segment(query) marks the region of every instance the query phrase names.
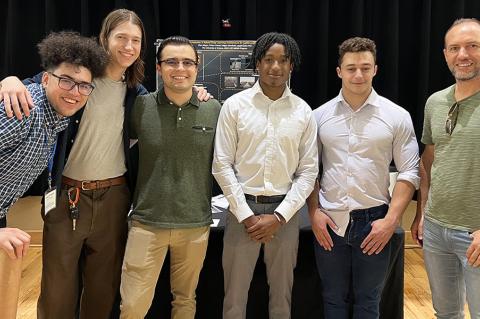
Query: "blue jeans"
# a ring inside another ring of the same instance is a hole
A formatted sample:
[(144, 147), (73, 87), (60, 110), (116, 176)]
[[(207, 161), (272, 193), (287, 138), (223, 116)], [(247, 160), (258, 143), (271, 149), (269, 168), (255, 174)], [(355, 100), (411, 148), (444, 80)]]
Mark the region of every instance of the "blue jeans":
[(433, 304), (437, 318), (444, 318), (455, 319), (464, 318), (465, 295), (468, 302), (470, 313), (472, 319), (480, 319), (480, 268), (475, 268), (468, 265), (466, 255), (466, 251), (472, 242), (468, 232), (447, 228), (425, 219), (424, 228), (424, 235), (423, 250), (426, 268), (432, 293)]
[(329, 229), (334, 245), (331, 251), (327, 251), (315, 241), (315, 252), (318, 271), (321, 279), (325, 319), (350, 319), (353, 310), (353, 318), (364, 319), (379, 318), (379, 305), (390, 261), (391, 247), (390, 241), (379, 254), (367, 255), (362, 252), (360, 245), (371, 230), (371, 222), (384, 217), (388, 209), (387, 204), (363, 210), (358, 210), (350, 212), (351, 220), (344, 237), (339, 236)]

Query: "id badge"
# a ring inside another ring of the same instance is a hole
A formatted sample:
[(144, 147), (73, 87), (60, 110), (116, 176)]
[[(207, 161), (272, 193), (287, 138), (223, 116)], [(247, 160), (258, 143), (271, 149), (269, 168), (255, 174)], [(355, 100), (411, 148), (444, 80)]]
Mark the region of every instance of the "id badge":
[(51, 210), (56, 208), (56, 198), (57, 200), (56, 187), (49, 189), (45, 192), (44, 197), (44, 205), (45, 213), (44, 211), (45, 217)]

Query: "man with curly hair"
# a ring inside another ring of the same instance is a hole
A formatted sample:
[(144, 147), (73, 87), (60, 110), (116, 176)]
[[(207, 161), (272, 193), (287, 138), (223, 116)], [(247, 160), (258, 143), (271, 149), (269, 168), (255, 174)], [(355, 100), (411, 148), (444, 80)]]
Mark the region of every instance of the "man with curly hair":
[(55, 148), (58, 133), (66, 128), (69, 121), (68, 117), (73, 115), (85, 105), (89, 95), (93, 90), (92, 79), (103, 75), (108, 58), (104, 50), (91, 38), (85, 38), (74, 32), (52, 33), (38, 44), (39, 53), (44, 71), (41, 84), (29, 84), (27, 89), (31, 95), (36, 106), (31, 112), (30, 118), (24, 117), (21, 121), (8, 117), (3, 106), (4, 101), (0, 102), (0, 250), (4, 250), (12, 260), (25, 256), (30, 242), (30, 236), (22, 230), (11, 228), (6, 228), (6, 215), (9, 209), (28, 188), (42, 171), (48, 166), (51, 172), (51, 158)]

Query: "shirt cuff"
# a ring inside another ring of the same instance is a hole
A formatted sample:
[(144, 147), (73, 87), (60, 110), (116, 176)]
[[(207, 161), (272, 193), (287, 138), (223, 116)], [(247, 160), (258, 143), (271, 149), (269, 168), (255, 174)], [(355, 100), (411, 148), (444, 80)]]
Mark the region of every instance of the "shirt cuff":
[(409, 182), (413, 185), (416, 190), (420, 189), (419, 188), (420, 182), (420, 177), (417, 175), (409, 173), (405, 173), (399, 173), (396, 180), (401, 180)]
[(296, 212), (292, 206), (284, 200), (275, 210), (278, 213), (284, 218), (286, 223), (294, 216)]
[(232, 211), (232, 212), (235, 216), (237, 219), (239, 223), (241, 223), (247, 218), (255, 214), (253, 212), (250, 208), (246, 202), (242, 203), (237, 207), (237, 208), (235, 212)]

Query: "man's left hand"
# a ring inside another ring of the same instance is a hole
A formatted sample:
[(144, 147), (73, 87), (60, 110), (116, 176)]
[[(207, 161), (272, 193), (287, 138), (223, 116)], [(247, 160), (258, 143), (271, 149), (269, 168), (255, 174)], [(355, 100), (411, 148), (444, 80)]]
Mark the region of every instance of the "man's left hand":
[(368, 236), (365, 238), (360, 247), (363, 251), (363, 253), (368, 255), (377, 254), (381, 252), (392, 236), (398, 223), (387, 218), (382, 218), (372, 222), (372, 228)]
[(477, 230), (470, 235), (474, 239), (467, 250), (466, 255), (468, 259), (468, 264), (473, 267), (479, 267), (480, 265), (480, 230)]
[(253, 240), (262, 242), (263, 243), (270, 241), (274, 236), (274, 235), (280, 227), (281, 225), (277, 218), (272, 214), (259, 214), (260, 220), (256, 224), (251, 227), (247, 229), (248, 234)]

